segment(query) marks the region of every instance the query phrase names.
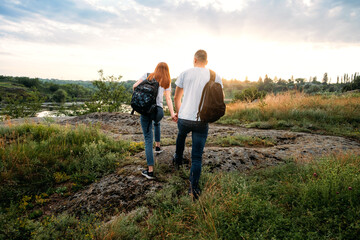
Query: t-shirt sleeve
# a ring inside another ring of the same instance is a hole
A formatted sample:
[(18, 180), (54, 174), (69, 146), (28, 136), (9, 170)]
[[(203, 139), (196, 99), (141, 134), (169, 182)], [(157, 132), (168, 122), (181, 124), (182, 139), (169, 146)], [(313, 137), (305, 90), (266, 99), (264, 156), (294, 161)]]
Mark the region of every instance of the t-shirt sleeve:
[(170, 85), (167, 89), (164, 90), (166, 91), (170, 91), (171, 93), (171, 82)]
[(183, 88), (184, 75), (182, 72), (177, 79), (175, 83), (176, 85), (177, 86), (181, 88)]
[(215, 82), (220, 83), (223, 89), (223, 85), (222, 80), (220, 76), (216, 74)]

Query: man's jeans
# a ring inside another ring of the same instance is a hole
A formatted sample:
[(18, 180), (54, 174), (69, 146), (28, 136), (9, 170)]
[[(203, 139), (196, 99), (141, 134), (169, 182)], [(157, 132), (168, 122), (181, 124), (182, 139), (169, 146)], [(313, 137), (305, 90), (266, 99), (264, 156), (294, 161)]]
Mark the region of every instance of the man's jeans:
[(155, 120), (152, 120), (149, 116), (141, 115), (140, 119), (141, 125), (142, 128), (145, 141), (145, 150), (147, 162), (148, 167), (149, 166), (154, 166), (153, 145), (153, 130), (152, 125), (154, 125), (155, 140), (156, 142), (160, 142), (161, 133), (160, 128), (160, 122), (164, 115), (163, 109), (161, 107), (157, 107), (157, 111), (156, 113)]
[(190, 173), (190, 181), (192, 189), (198, 189), (198, 186), (201, 173), (202, 163), (202, 157), (203, 151), (206, 141), (208, 134), (208, 123), (202, 123), (204, 122), (186, 120), (182, 119), (178, 119), (178, 134), (176, 142), (176, 150), (175, 159), (182, 159), (185, 146), (185, 141), (188, 133), (192, 131), (192, 150), (191, 157), (192, 161)]

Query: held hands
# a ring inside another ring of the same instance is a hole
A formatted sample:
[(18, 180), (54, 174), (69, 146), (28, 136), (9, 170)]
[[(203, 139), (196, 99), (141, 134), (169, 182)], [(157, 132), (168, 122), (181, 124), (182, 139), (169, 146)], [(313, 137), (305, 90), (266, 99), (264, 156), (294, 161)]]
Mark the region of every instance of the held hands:
[(172, 114), (171, 117), (174, 122), (177, 123), (178, 119), (178, 113), (174, 113), (176, 114)]

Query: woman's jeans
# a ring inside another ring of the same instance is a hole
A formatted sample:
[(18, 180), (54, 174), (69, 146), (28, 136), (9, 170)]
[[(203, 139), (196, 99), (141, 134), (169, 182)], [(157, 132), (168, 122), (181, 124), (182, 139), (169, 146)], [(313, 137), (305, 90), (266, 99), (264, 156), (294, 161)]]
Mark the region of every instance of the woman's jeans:
[(192, 149), (191, 158), (192, 160), (190, 172), (190, 181), (192, 189), (198, 189), (198, 186), (201, 173), (202, 163), (202, 157), (203, 151), (206, 141), (208, 134), (208, 123), (202, 123), (204, 122), (186, 120), (182, 119), (178, 119), (178, 133), (176, 143), (176, 150), (175, 159), (182, 159), (185, 146), (185, 141), (188, 133), (192, 131)]
[[(143, 115), (142, 114), (140, 118), (141, 126), (142, 128), (145, 141), (145, 150), (147, 162), (148, 167), (149, 166), (154, 166), (153, 145), (153, 130), (152, 125), (154, 125), (155, 139), (156, 142), (160, 142), (161, 133), (160, 132), (160, 122), (164, 115), (163, 109), (162, 108), (158, 106), (156, 112), (155, 117), (152, 118), (148, 116)], [(154, 119), (156, 120), (151, 120)]]

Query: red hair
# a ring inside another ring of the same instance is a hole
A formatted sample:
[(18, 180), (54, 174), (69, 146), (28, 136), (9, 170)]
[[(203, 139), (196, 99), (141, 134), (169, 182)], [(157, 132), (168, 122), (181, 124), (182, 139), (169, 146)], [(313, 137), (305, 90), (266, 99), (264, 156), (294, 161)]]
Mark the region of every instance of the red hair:
[(155, 80), (159, 82), (159, 85), (165, 89), (169, 88), (171, 83), (170, 72), (169, 74), (169, 69), (168, 65), (164, 62), (160, 62), (156, 67), (154, 72), (149, 75), (147, 79), (151, 79), (155, 78)]

